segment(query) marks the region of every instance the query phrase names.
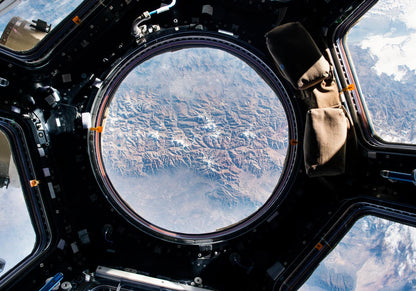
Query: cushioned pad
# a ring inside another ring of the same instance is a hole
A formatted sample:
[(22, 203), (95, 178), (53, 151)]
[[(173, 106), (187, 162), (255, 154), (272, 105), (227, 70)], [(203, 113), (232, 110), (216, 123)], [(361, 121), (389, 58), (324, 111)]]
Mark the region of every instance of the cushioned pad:
[(304, 100), (309, 109), (314, 108), (336, 107), (341, 105), (337, 83), (331, 79), (327, 79), (322, 81), (318, 84), (304, 91), (305, 100)]
[(282, 74), (296, 88), (302, 90), (306, 89), (320, 82), (324, 79), (329, 77), (331, 68), (330, 65), (323, 56), (319, 49), (310, 35), (302, 25), (298, 22), (290, 22), (276, 27), (266, 34), (266, 41), (268, 49)]
[(306, 119), (304, 138), (304, 157), (307, 174), (312, 177), (317, 176), (328, 176), (341, 174), (345, 172), (345, 164), (346, 146), (348, 121), (342, 108), (316, 108), (308, 111)]

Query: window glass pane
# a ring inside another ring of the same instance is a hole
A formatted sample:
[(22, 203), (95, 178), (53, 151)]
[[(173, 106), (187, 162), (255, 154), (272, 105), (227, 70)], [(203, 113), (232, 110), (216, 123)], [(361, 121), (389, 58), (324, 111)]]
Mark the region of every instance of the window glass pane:
[(373, 216), (367, 216), (358, 220), (350, 230), (330, 254), (325, 258), (300, 290), (306, 291), (333, 290), (414, 290), (416, 286), (416, 228)]
[[(83, 0), (0, 0), (0, 31), (2, 35), (0, 40), (0, 44), (16, 51), (24, 51), (32, 48), (52, 29), (80, 4)], [(36, 26), (34, 21), (38, 21)], [(42, 20), (39, 23), (38, 19)]]
[(138, 215), (153, 224), (171, 231), (192, 234), (212, 232), (239, 222), (255, 212), (271, 197), (283, 170), (288, 147), (288, 123), (285, 111), (277, 95), (259, 74), (243, 60), (223, 50), (206, 47), (184, 48), (154, 56), (133, 69), (122, 82), (109, 104), (105, 127), (101, 137), (101, 149), (106, 172), (118, 194)]
[(366, 104), (375, 134), (388, 142), (416, 144), (416, 91), (414, 87), (416, 79), (416, 1), (410, 0), (397, 1), (393, 0), (381, 0), (365, 14), (363, 18), (351, 29), (347, 36), (347, 44)]
[(0, 277), (20, 262), (26, 257), (30, 255), (35, 245), (36, 237), (24, 198), (18, 172), (12, 155), (10, 145), (4, 133), (0, 130), (0, 223)]

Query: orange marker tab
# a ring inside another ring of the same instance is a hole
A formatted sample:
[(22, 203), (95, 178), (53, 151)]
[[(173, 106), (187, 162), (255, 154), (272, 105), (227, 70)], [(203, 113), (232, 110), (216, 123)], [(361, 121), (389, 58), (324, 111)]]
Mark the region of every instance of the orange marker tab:
[(95, 127), (89, 129), (92, 131), (95, 131), (99, 133), (102, 133), (103, 131), (103, 126), (99, 126)]
[(37, 180), (30, 180), (30, 185), (32, 188), (38, 186), (40, 182)]
[(319, 252), (323, 247), (323, 244), (319, 242), (319, 244), (318, 242), (315, 246), (315, 250), (316, 248)]
[(75, 24), (80, 25), (82, 21), (81, 20), (78, 16), (75, 16), (72, 20)]
[(349, 84), (347, 87), (343, 88), (341, 92), (343, 92), (355, 90), (355, 88), (354, 84)]
[(297, 140), (292, 139), (291, 141), (290, 139), (290, 145), (293, 145), (291, 146), (296, 145), (299, 143)]

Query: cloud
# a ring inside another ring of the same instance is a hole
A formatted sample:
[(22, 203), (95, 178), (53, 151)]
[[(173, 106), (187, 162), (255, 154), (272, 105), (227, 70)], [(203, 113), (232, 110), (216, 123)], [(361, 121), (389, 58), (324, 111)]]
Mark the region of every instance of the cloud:
[(352, 28), (349, 34), (349, 42), (356, 43), (363, 49), (368, 49), (372, 55), (377, 60), (375, 66), (373, 67), (378, 75), (385, 74), (392, 77), (397, 81), (403, 81), (405, 76), (411, 71), (416, 69), (416, 32), (416, 1), (401, 1), (385, 0), (379, 2), (364, 16), (356, 26)]
[(367, 16), (373, 18), (377, 16), (383, 16), (384, 20), (389, 22), (400, 21), (405, 23), (408, 28), (416, 29), (416, 2), (413, 0), (404, 0), (400, 1), (394, 0), (382, 0), (377, 3), (367, 14)]
[(412, 33), (407, 36), (389, 37), (385, 35), (377, 35), (369, 37), (361, 42), (361, 47), (364, 49), (369, 49), (372, 55), (376, 56), (377, 60), (374, 68), (377, 74), (380, 75), (384, 73), (390, 76), (393, 76), (396, 81), (401, 81), (410, 70), (416, 70), (416, 50), (414, 49), (416, 46), (416, 33)]

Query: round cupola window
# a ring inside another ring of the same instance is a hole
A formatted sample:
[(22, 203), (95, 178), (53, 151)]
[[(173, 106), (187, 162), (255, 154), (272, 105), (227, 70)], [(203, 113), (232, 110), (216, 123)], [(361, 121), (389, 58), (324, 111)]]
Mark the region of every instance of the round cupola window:
[(93, 164), (97, 171), (97, 176), (111, 202), (133, 223), (165, 238), (184, 241), (214, 240), (246, 228), (265, 214), (278, 201), (285, 189), (294, 162), (295, 148), (289, 142), (297, 137), (294, 115), (287, 92), (273, 73), (261, 60), (247, 50), (228, 41), (199, 36), (165, 40), (136, 51), (114, 69), (98, 95), (93, 112), (95, 126), (102, 126), (102, 132), (93, 131), (92, 152)]

